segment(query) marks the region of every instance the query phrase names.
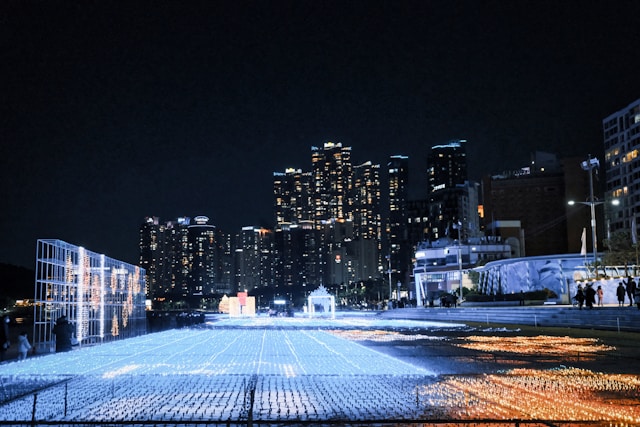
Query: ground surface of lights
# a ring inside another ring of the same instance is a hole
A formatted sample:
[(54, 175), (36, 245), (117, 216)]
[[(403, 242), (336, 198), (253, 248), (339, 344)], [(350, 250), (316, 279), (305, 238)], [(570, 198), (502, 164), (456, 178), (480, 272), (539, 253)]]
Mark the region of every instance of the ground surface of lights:
[(376, 345), (429, 345), (438, 348), (445, 345), (468, 353), (546, 351), (554, 357), (597, 349), (596, 356), (616, 349), (597, 342), (563, 337), (528, 338), (500, 335), (514, 332), (496, 330), (480, 335), (461, 325), (355, 317), (339, 319), (229, 319), (208, 324), (202, 328), (165, 331), (112, 343), (0, 365), (0, 377), (5, 395), (0, 407), (0, 421), (149, 422), (185, 423), (191, 421), (260, 420), (275, 423), (286, 420), (318, 421), (449, 420), (557, 420), (631, 426), (640, 424), (640, 375), (606, 374), (567, 366), (550, 369), (512, 369), (477, 375), (435, 375), (425, 360), (419, 366), (376, 350)]

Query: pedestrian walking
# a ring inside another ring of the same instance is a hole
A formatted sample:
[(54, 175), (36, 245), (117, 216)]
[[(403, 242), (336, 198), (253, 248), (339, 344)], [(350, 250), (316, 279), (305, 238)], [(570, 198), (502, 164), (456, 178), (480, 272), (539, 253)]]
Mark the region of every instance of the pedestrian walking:
[(637, 286), (636, 283), (631, 276), (629, 276), (627, 281), (626, 290), (629, 300), (629, 304), (630, 308), (633, 305), (634, 301), (634, 297), (635, 291)]
[(596, 292), (597, 296), (597, 303), (598, 307), (603, 307), (603, 291), (602, 286), (599, 285)]
[(19, 335), (18, 340), (18, 358), (19, 360), (23, 360), (27, 358), (28, 353), (32, 348), (28, 338), (27, 332), (23, 332)]
[(618, 298), (619, 307), (620, 307), (624, 306), (624, 300), (626, 292), (623, 282), (619, 282), (619, 284), (616, 290), (617, 300)]

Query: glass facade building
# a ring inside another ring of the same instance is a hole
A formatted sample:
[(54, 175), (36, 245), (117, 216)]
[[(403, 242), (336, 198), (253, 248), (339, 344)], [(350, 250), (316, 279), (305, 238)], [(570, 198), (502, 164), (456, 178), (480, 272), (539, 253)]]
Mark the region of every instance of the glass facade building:
[(145, 270), (137, 266), (131, 265), (65, 242), (60, 240), (48, 239), (37, 240), (34, 327), (34, 343), (39, 352), (53, 351), (55, 344), (55, 338), (52, 333), (52, 329), (57, 319), (64, 315), (74, 327), (75, 336), (81, 344), (96, 344), (146, 334), (145, 291)]

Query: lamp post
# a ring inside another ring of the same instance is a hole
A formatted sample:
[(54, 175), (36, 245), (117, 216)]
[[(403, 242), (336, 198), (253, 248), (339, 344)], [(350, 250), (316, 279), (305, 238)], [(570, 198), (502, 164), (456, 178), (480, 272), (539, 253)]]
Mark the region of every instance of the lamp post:
[(459, 293), (460, 303), (462, 303), (463, 297), (463, 289), (462, 268), (462, 247), (459, 243), (458, 248), (458, 262), (459, 284)]
[(392, 297), (392, 278), (391, 259), (391, 253), (389, 252), (390, 253), (386, 256), (388, 263), (388, 272), (389, 292), (389, 301), (391, 301)]
[(593, 265), (595, 270), (597, 258), (597, 236), (596, 225), (595, 206), (602, 204), (605, 202), (595, 200), (594, 196), (593, 181), (593, 170), (599, 168), (599, 162), (597, 158), (591, 158), (589, 154), (588, 160), (582, 162), (581, 166), (583, 170), (588, 171), (589, 175), (589, 200), (585, 202), (568, 201), (569, 205), (573, 205), (577, 203), (590, 206), (592, 243), (593, 259)]
[(453, 225), (453, 228), (458, 230), (458, 250), (457, 254), (458, 256), (457, 260), (458, 262), (459, 284), (459, 296), (461, 303), (463, 298), (463, 294), (462, 267), (462, 245), (463, 227), (462, 222), (458, 220), (457, 223)]

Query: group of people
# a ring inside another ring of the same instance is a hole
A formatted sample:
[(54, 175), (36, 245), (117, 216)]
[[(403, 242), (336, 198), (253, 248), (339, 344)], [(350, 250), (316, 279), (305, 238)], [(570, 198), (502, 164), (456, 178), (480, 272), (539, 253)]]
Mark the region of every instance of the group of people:
[[(52, 333), (56, 335), (56, 352), (62, 352), (71, 350), (73, 345), (73, 339), (74, 329), (72, 324), (67, 319), (64, 315), (57, 319), (56, 323), (52, 329)], [(2, 319), (0, 327), (0, 361), (7, 361), (7, 354), (12, 345), (11, 339), (9, 331), (9, 327), (11, 320), (10, 316), (6, 315)], [(17, 338), (17, 350), (19, 360), (24, 360), (33, 349), (28, 337), (27, 331), (20, 333)]]
[[(584, 304), (587, 308), (593, 308), (596, 303), (599, 307), (603, 305), (603, 297), (604, 293), (602, 287), (600, 285), (594, 290), (592, 284), (588, 284), (584, 289), (582, 285), (578, 285), (577, 291), (574, 297), (581, 310)], [(620, 281), (616, 290), (616, 294), (619, 306), (622, 307), (625, 305), (625, 297), (628, 298), (630, 308), (632, 305), (636, 304), (640, 310), (640, 286), (637, 285), (633, 278), (629, 276), (626, 281)]]
[(621, 307), (625, 305), (625, 295), (627, 296), (629, 303), (629, 307), (633, 306), (634, 302), (640, 310), (640, 286), (638, 286), (632, 277), (628, 277), (626, 283), (623, 281), (620, 282), (616, 290), (616, 292), (618, 303)]
[[(587, 308), (592, 309), (596, 303), (599, 306), (603, 306), (603, 297), (604, 293), (601, 286), (598, 286), (597, 290), (594, 290), (592, 284), (589, 283), (584, 289), (581, 284), (578, 285), (577, 290), (575, 297), (574, 297), (578, 304), (580, 310), (585, 304)], [(596, 295), (599, 300), (596, 301)]]

